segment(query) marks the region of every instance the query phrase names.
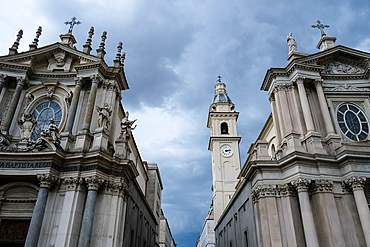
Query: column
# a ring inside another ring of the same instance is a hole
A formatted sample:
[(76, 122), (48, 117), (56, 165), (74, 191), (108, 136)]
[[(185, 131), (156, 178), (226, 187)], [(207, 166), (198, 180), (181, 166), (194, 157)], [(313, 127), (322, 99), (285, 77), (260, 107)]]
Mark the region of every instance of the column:
[(298, 89), (300, 99), (302, 107), (304, 117), (307, 130), (307, 132), (310, 132), (315, 131), (314, 125), (307, 97), (304, 84), (304, 76), (303, 78), (299, 77), (301, 78), (297, 78), (296, 82)]
[(88, 188), (88, 192), (85, 206), (80, 234), (78, 243), (78, 247), (90, 247), (90, 243), (92, 232), (94, 216), (95, 209), (97, 197), (97, 193), (99, 188), (104, 181), (105, 180), (103, 180), (96, 176), (92, 176), (92, 177), (85, 178), (85, 182), (87, 183)]
[(322, 81), (321, 79), (319, 80), (315, 80), (314, 83), (316, 90), (319, 102), (321, 111), (323, 115), (325, 126), (327, 132), (327, 136), (329, 134), (335, 134), (334, 128), (326, 101), (322, 87)]
[(86, 114), (84, 120), (82, 129), (85, 130), (90, 130), (90, 126), (92, 118), (94, 108), (98, 84), (100, 81), (100, 79), (98, 75), (92, 75), (90, 78), (92, 79), (92, 83), (90, 93), (86, 110)]
[(5, 83), (7, 79), (7, 75), (3, 74), (0, 74), (0, 93), (1, 93)]
[(276, 127), (277, 135), (278, 144), (280, 144), (280, 143), (282, 139), (281, 135), (282, 135), (280, 127), (279, 118), (278, 120), (276, 105), (275, 97), (274, 93), (271, 93), (269, 97), (269, 99), (271, 106), (273, 120)]
[(280, 117), (284, 118), (284, 126), (281, 127), (286, 130), (285, 131), (283, 134), (283, 138), (284, 137), (291, 132), (292, 132), (293, 128), (290, 112), (287, 100), (286, 91), (287, 90), (291, 89), (292, 85), (288, 84), (284, 84), (282, 85), (278, 85), (277, 92), (277, 100), (279, 100), (282, 113), (282, 116)]
[(13, 119), (16, 108), (19, 102), (20, 95), (22, 91), (24, 86), (26, 85), (27, 81), (28, 80), (23, 77), (17, 77), (17, 85), (14, 93), (12, 97), (11, 102), (9, 106), (9, 109), (6, 115), (1, 127), (3, 131), (5, 131), (7, 134), (12, 120)]
[(356, 204), (357, 209), (359, 214), (361, 224), (365, 239), (367, 246), (370, 246), (370, 214), (368, 205), (364, 191), (364, 187), (366, 179), (365, 177), (356, 177), (354, 176), (344, 182), (345, 184), (351, 188), (352, 188)]
[(308, 188), (312, 180), (303, 178), (299, 178), (295, 180), (290, 183), (295, 187), (296, 187), (298, 194), (300, 206), (303, 225), (304, 233), (306, 241), (306, 246), (309, 247), (319, 247), (318, 239), (315, 227), (313, 215), (308, 194)]
[(37, 175), (37, 177), (40, 182), (40, 187), (35, 207), (33, 211), (32, 217), (26, 239), (25, 247), (37, 247), (39, 237), (45, 210), (47, 201), (48, 193), (51, 185), (56, 181), (56, 177), (49, 174), (43, 174), (41, 175)]
[(75, 84), (76, 84), (75, 88), (74, 93), (69, 111), (65, 129), (65, 132), (71, 132), (72, 130), (73, 125), (77, 108), (80, 95), (81, 88), (84, 83), (84, 82), (82, 79), (82, 77), (78, 77), (76, 78), (75, 79)]

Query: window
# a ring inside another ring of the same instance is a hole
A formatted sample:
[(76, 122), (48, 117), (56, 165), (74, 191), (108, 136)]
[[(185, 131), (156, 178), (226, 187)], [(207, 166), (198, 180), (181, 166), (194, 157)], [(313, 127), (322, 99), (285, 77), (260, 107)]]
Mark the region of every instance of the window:
[(53, 101), (47, 101), (38, 105), (35, 109), (32, 114), (32, 119), (36, 120), (37, 121), (37, 125), (31, 136), (31, 139), (35, 140), (39, 137), (41, 132), (43, 129), (47, 129), (50, 122), (50, 119), (53, 118), (55, 122), (56, 125), (59, 126), (62, 116), (62, 112), (61, 108), (58, 103), (57, 103)]
[(356, 106), (352, 104), (344, 104), (338, 108), (337, 113), (337, 121), (340, 128), (343, 134), (348, 138), (354, 141), (361, 141), (365, 140), (368, 136), (369, 132), (369, 124), (367, 119), (364, 113)]
[(228, 127), (227, 123), (222, 123), (221, 126), (221, 134), (228, 134)]
[(244, 232), (246, 243), (246, 245), (244, 246), (248, 247), (249, 245), (248, 234), (248, 230), (245, 230)]

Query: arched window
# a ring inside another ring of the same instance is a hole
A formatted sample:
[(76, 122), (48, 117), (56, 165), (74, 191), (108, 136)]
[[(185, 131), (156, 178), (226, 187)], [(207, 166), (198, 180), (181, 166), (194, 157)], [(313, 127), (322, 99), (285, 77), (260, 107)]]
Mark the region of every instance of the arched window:
[(39, 137), (41, 132), (43, 129), (47, 129), (49, 124), (50, 124), (50, 119), (53, 118), (55, 122), (56, 125), (59, 126), (62, 116), (62, 112), (61, 108), (58, 103), (57, 103), (53, 101), (47, 101), (38, 105), (35, 109), (32, 114), (32, 118), (37, 121), (37, 125), (31, 136), (31, 139), (35, 140)]
[(228, 127), (227, 123), (221, 123), (221, 134), (228, 134)]

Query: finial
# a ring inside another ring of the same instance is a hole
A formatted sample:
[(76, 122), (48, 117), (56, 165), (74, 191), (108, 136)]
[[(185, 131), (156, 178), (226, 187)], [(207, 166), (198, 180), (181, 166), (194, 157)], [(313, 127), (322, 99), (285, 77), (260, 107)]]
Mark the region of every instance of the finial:
[(78, 25), (82, 23), (76, 19), (78, 18), (74, 17), (73, 17), (72, 16), (71, 21), (68, 21), (64, 22), (65, 25), (69, 25), (68, 33), (71, 34), (72, 34), (73, 29), (74, 25)]
[(324, 33), (324, 28), (329, 28), (329, 25), (323, 25), (318, 19), (317, 21), (317, 25), (313, 25), (310, 27), (315, 28), (316, 28), (320, 29), (321, 33), (321, 36), (326, 36), (325, 31)]
[(101, 37), (101, 39), (102, 39), (98, 49), (97, 50), (97, 56), (101, 58), (104, 58), (105, 53), (106, 55), (105, 48), (105, 41), (107, 38), (107, 33), (108, 32), (104, 31)]
[(121, 56), (122, 46), (123, 48), (123, 43), (121, 42), (119, 42), (117, 48), (116, 60), (120, 60)]
[(117, 48), (117, 52), (114, 62), (113, 60), (114, 64), (114, 68), (115, 67), (117, 68), (121, 66), (121, 54), (123, 43), (121, 42), (119, 42)]
[(223, 82), (221, 80), (221, 76), (219, 74), (217, 82), (219, 83)]
[(39, 43), (39, 38), (42, 32), (42, 28), (40, 25), (36, 32), (36, 36), (32, 43), (32, 44), (29, 45), (30, 48), (29, 49), (30, 51), (33, 50), (37, 49), (38, 41)]
[(19, 45), (20, 39), (21, 39), (23, 34), (23, 30), (19, 30), (19, 32), (18, 32), (16, 41), (14, 42), (11, 48), (9, 48), (9, 55), (16, 54), (14, 53), (18, 53), (17, 50)]
[(107, 33), (108, 32), (104, 31), (101, 37), (102, 40), (101, 41), (99, 48), (104, 49), (105, 49), (105, 41), (107, 38)]
[(88, 37), (86, 42), (84, 46), (83, 45), (84, 49), (83, 52), (89, 54), (90, 54), (90, 53), (92, 49), (91, 47), (92, 37), (94, 34), (94, 27), (91, 27), (88, 33)]
[(123, 52), (121, 58), (121, 64), (123, 67), (124, 63), (124, 62), (126, 58), (126, 54), (127, 53)]

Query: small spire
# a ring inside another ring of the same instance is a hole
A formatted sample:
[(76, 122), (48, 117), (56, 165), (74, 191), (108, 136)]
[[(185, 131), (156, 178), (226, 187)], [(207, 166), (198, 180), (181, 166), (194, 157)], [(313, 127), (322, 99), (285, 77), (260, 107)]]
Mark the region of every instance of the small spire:
[(108, 32), (104, 31), (101, 37), (101, 39), (102, 39), (98, 49), (97, 50), (97, 57), (102, 58), (103, 60), (105, 53), (106, 55), (105, 48), (105, 41), (107, 38), (107, 33)]
[(68, 32), (70, 34), (72, 34), (73, 29), (74, 25), (78, 25), (82, 23), (76, 19), (78, 18), (74, 17), (73, 17), (72, 16), (71, 21), (68, 21), (64, 22), (65, 25), (69, 25), (69, 29)]
[(117, 52), (116, 57), (114, 61), (114, 67), (119, 67), (121, 64), (121, 53), (123, 45), (123, 43), (121, 42), (119, 42), (117, 48)]
[(32, 44), (29, 45), (30, 48), (29, 49), (30, 51), (33, 50), (37, 49), (37, 47), (39, 40), (40, 35), (41, 37), (42, 32), (42, 28), (40, 25), (36, 32), (36, 36), (32, 43)]
[(9, 55), (16, 54), (14, 53), (18, 53), (17, 50), (19, 45), (20, 39), (21, 39), (23, 34), (23, 30), (19, 30), (19, 32), (18, 32), (16, 41), (14, 42), (11, 48), (9, 48)]
[(91, 27), (88, 33), (88, 37), (86, 42), (84, 46), (83, 44), (84, 49), (83, 50), (84, 53), (90, 54), (90, 53), (92, 49), (91, 47), (92, 37), (94, 34), (94, 27)]
[(221, 80), (221, 76), (219, 74), (218, 78), (217, 83), (221, 83), (222, 81)]

